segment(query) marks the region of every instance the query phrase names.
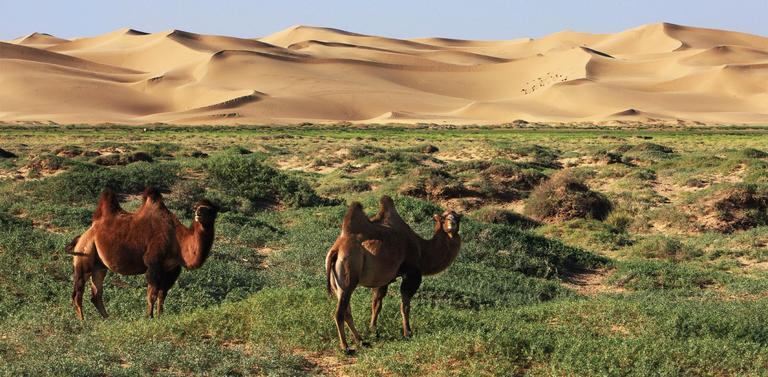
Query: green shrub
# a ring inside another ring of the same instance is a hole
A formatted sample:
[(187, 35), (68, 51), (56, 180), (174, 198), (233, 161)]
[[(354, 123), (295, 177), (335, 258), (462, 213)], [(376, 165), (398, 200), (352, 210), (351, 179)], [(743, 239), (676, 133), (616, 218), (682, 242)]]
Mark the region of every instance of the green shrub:
[(704, 269), (687, 263), (678, 263), (670, 261), (656, 260), (631, 260), (619, 263), (616, 273), (607, 278), (608, 283), (631, 289), (640, 290), (683, 289), (702, 289), (724, 279), (722, 273)]
[(562, 152), (558, 150), (551, 148), (534, 144), (528, 144), (524, 145), (520, 145), (502, 148), (501, 152), (517, 158), (525, 157), (530, 158), (532, 163), (546, 167), (553, 168), (560, 168), (561, 166), (557, 159), (561, 156)]
[(440, 199), (447, 199), (471, 196), (475, 193), (465, 187), (460, 179), (455, 178), (444, 170), (424, 167), (420, 167), (411, 171), (410, 178), (398, 189), (400, 194), (421, 198)]
[(739, 151), (739, 154), (744, 157), (749, 158), (764, 158), (768, 157), (768, 152), (767, 152), (753, 148), (746, 148)]
[(604, 195), (590, 190), (584, 182), (575, 178), (569, 171), (564, 171), (554, 175), (549, 179), (535, 188), (525, 204), (525, 213), (540, 221), (559, 221), (578, 218), (591, 218), (599, 220), (605, 219), (612, 209), (611, 203)]
[(147, 187), (155, 187), (162, 190), (167, 190), (178, 179), (179, 169), (178, 165), (169, 163), (159, 164), (155, 163), (139, 162), (130, 165), (112, 168), (102, 167), (91, 165), (78, 165), (65, 172), (39, 181), (26, 183), (24, 187), (32, 190), (35, 197), (53, 202), (72, 202), (95, 201), (100, 193), (106, 186), (119, 193), (139, 193)]
[(302, 207), (319, 205), (327, 202), (318, 196), (312, 187), (304, 180), (280, 171), (265, 164), (259, 155), (235, 155), (227, 154), (214, 157), (207, 160), (205, 166), (210, 179), (211, 186), (231, 198), (243, 198), (255, 206), (280, 204), (291, 207)]
[(172, 143), (163, 142), (159, 143), (146, 143), (139, 146), (139, 150), (151, 156), (156, 158), (165, 157), (170, 157), (181, 149), (180, 145)]
[(676, 261), (689, 260), (703, 255), (702, 251), (688, 246), (683, 243), (679, 240), (675, 238), (663, 236), (653, 236), (642, 239), (632, 246), (628, 251), (631, 255), (644, 258), (667, 259)]
[(488, 208), (487, 207), (475, 212), (474, 217), (483, 222), (494, 224), (500, 224), (513, 226), (522, 229), (528, 229), (536, 227), (540, 225), (538, 222), (525, 216), (512, 211), (500, 209)]
[(356, 145), (349, 148), (348, 156), (352, 159), (358, 159), (369, 156), (382, 153), (385, 151), (384, 149), (370, 145)]
[(139, 151), (138, 152), (120, 153), (115, 153), (103, 155), (95, 158), (92, 162), (98, 165), (108, 166), (123, 165), (127, 165), (136, 162), (144, 161), (145, 162), (153, 162), (153, 157), (149, 154), (145, 152)]

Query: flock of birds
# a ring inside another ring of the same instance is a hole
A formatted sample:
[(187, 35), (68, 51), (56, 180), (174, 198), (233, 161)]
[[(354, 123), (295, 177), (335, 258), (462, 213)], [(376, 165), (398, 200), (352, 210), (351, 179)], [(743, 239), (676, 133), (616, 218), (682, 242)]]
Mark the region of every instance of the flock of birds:
[(558, 82), (564, 82), (568, 80), (567, 76), (557, 73), (548, 72), (543, 76), (538, 77), (525, 83), (525, 87), (519, 91), (525, 95), (532, 94), (537, 90), (551, 85)]

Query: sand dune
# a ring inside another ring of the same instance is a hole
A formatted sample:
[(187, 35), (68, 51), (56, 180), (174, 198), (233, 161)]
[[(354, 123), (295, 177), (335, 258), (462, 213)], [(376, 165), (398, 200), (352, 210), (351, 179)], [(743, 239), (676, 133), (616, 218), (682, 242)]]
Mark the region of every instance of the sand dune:
[(535, 39), (526, 38), (502, 41), (477, 41), (441, 38), (397, 39), (358, 34), (336, 29), (296, 26), (259, 39), (197, 34), (179, 30), (150, 33), (126, 28), (98, 36), (69, 40), (38, 32), (0, 44), (0, 122), (119, 123), (237, 124), (318, 122), (435, 123), (505, 123), (520, 119), (545, 122), (637, 122), (768, 123), (768, 38), (741, 33), (661, 23), (642, 26), (614, 34), (594, 34), (566, 31)]

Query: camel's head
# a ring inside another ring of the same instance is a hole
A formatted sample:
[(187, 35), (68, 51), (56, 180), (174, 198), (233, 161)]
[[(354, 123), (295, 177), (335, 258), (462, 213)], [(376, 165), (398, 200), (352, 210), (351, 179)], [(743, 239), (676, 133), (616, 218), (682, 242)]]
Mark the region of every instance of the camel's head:
[(462, 215), (455, 212), (451, 210), (452, 211), (447, 211), (440, 215), (436, 214), (434, 216), (436, 223), (436, 229), (441, 230), (451, 236), (458, 234), (461, 219)]
[(195, 204), (194, 208), (194, 220), (204, 225), (211, 225), (215, 222), (219, 209), (219, 207), (210, 201), (203, 199)]

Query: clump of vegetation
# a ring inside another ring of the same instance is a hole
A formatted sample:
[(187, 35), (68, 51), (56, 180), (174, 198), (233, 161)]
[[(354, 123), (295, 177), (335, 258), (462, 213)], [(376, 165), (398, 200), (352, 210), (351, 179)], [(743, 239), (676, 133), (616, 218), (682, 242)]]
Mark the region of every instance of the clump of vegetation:
[(540, 225), (538, 222), (523, 215), (512, 211), (500, 209), (490, 208), (485, 207), (474, 213), (474, 217), (483, 222), (494, 224), (500, 224), (512, 226), (522, 229), (528, 229), (536, 227)]
[(410, 152), (427, 154), (431, 154), (439, 152), (439, 148), (437, 146), (430, 144), (421, 144), (423, 145), (418, 145), (411, 147), (400, 149), (401, 151), (406, 152)]
[(349, 180), (346, 180), (340, 183), (325, 187), (321, 189), (322, 194), (335, 195), (341, 195), (349, 193), (359, 193), (369, 191), (372, 189), (371, 183), (367, 181), (359, 179), (353, 179)]
[(146, 152), (138, 151), (139, 152), (119, 153), (115, 153), (103, 155), (95, 158), (92, 162), (98, 165), (107, 166), (126, 165), (140, 161), (149, 162), (153, 162), (154, 160), (152, 156)]
[(629, 149), (630, 152), (646, 152), (656, 154), (669, 154), (674, 153), (673, 149), (669, 147), (662, 145), (648, 142), (644, 142), (634, 146)]
[(715, 221), (710, 227), (717, 231), (728, 233), (739, 230), (743, 230), (759, 226), (768, 225), (768, 187), (751, 184), (744, 184), (719, 191), (710, 201), (710, 206), (709, 210), (713, 213)]
[(156, 158), (165, 157), (172, 157), (174, 153), (179, 151), (181, 149), (180, 145), (174, 143), (160, 142), (158, 143), (145, 143), (140, 146), (140, 150), (148, 155)]
[(210, 156), (206, 153), (198, 150), (194, 150), (188, 153), (189, 158), (190, 157), (195, 158), (206, 158)]
[(52, 152), (58, 156), (69, 158), (77, 157), (81, 156), (92, 157), (100, 155), (97, 151), (86, 150), (79, 146), (73, 145), (66, 145), (57, 148)]
[(68, 159), (54, 155), (48, 154), (44, 154), (35, 157), (27, 163), (25, 167), (28, 169), (28, 175), (31, 177), (38, 177), (44, 174), (53, 174), (69, 166), (73, 165)]
[(628, 253), (633, 256), (651, 259), (666, 259), (676, 261), (688, 260), (702, 256), (703, 254), (701, 250), (691, 247), (685, 244), (678, 239), (673, 237), (661, 236), (652, 236), (640, 240), (628, 249)]
[(237, 198), (243, 199), (256, 208), (267, 207), (275, 205), (283, 205), (289, 207), (302, 207), (318, 205), (325, 203), (308, 183), (302, 179), (278, 170), (265, 164), (262, 158), (257, 155), (240, 155), (224, 154), (208, 159), (205, 165), (210, 179), (211, 187), (226, 195), (230, 200), (230, 204), (237, 202)]
[(739, 151), (740, 155), (746, 158), (755, 159), (768, 158), (768, 152), (753, 148), (744, 148)]
[(525, 144), (502, 148), (501, 152), (513, 159), (520, 160), (549, 168), (560, 168), (563, 166), (556, 160), (561, 156), (562, 152), (556, 149), (534, 144)]
[(578, 179), (569, 171), (564, 171), (555, 174), (549, 179), (535, 188), (526, 202), (525, 207), (525, 213), (540, 221), (560, 221), (581, 218), (590, 218), (600, 220), (605, 219), (612, 209), (611, 202), (603, 195), (590, 189), (582, 180)]
[(99, 194), (106, 186), (120, 193), (139, 193), (149, 186), (164, 190), (169, 189), (178, 178), (179, 170), (178, 165), (169, 163), (155, 163), (139, 162), (130, 165), (110, 168), (93, 165), (77, 165), (62, 173), (39, 181), (29, 182), (24, 186), (31, 190), (35, 197), (52, 202), (92, 202), (96, 200)]
[(486, 193), (486, 196), (491, 197), (506, 198), (511, 196), (518, 198), (525, 195), (506, 195), (512, 191), (525, 192), (530, 191), (541, 182), (546, 179), (546, 175), (539, 171), (534, 169), (525, 169), (515, 164), (493, 164), (481, 172), (481, 178), (492, 191)]
[(166, 195), (166, 202), (170, 208), (180, 211), (186, 215), (191, 215), (193, 212), (193, 206), (199, 201), (206, 198), (206, 191), (204, 182), (192, 179), (184, 179), (176, 182), (170, 189), (170, 195)]
[(352, 159), (356, 160), (361, 158), (378, 154), (385, 152), (384, 148), (381, 148), (370, 145), (364, 144), (366, 145), (357, 145), (350, 147), (347, 156)]
[(623, 262), (619, 264), (616, 273), (609, 277), (608, 282), (617, 286), (637, 290), (700, 289), (710, 286), (724, 279), (720, 273), (689, 264), (663, 260), (644, 260), (640, 259)]
[(409, 179), (399, 189), (399, 194), (421, 198), (438, 199), (448, 199), (466, 197), (475, 194), (466, 188), (461, 181), (443, 170), (424, 167), (413, 169)]
[(627, 163), (640, 162), (648, 162), (665, 160), (677, 156), (672, 148), (662, 145), (648, 142), (644, 142), (633, 146), (625, 146), (619, 147), (618, 152), (623, 154), (622, 160)]
[(593, 159), (597, 162), (607, 164), (615, 164), (622, 163), (622, 158), (621, 154), (609, 151), (603, 150), (599, 150), (593, 154)]
[(227, 154), (244, 155), (250, 154), (254, 153), (250, 150), (241, 146), (237, 145), (233, 146), (231, 146), (225, 149), (224, 150), (223, 152)]
[(546, 179), (546, 175), (534, 168), (531, 164), (514, 162), (507, 160), (497, 160), (493, 161), (464, 161), (451, 163), (446, 169), (455, 174), (456, 178), (465, 182), (465, 186), (471, 191), (473, 196), (493, 201), (502, 201), (515, 200), (527, 197), (528, 193), (540, 182)]

